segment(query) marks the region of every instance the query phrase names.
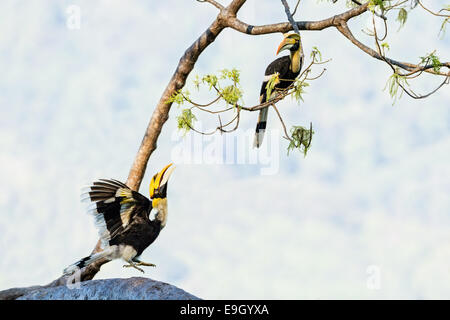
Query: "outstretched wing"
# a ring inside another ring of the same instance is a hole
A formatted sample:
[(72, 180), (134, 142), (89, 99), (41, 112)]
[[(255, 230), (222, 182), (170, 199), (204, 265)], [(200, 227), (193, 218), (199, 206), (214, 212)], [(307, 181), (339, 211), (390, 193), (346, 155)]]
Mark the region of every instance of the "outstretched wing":
[(133, 191), (121, 182), (113, 179), (100, 179), (92, 183), (92, 185), (84, 189), (81, 196), (82, 202), (91, 202), (88, 208), (88, 213), (92, 214), (95, 218), (95, 222), (99, 232), (103, 247), (108, 246), (112, 240), (128, 226), (136, 215), (143, 214), (144, 218), (148, 219), (148, 213), (151, 207), (151, 203), (149, 199), (137, 192)]

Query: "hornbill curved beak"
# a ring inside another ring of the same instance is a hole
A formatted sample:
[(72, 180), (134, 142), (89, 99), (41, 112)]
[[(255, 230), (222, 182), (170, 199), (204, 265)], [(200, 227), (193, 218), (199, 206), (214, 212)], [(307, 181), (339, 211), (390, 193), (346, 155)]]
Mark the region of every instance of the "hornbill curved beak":
[(277, 50), (276, 54), (278, 55), (281, 51), (288, 50), (295, 46), (296, 42), (300, 40), (300, 36), (294, 33), (287, 33), (289, 34), (285, 34), (285, 38), (283, 40), (280, 44)]
[(170, 177), (172, 173), (175, 168), (171, 163), (163, 168), (161, 171), (153, 176), (150, 185), (150, 197), (151, 199), (158, 198), (166, 198), (167, 194), (167, 186), (168, 180)]

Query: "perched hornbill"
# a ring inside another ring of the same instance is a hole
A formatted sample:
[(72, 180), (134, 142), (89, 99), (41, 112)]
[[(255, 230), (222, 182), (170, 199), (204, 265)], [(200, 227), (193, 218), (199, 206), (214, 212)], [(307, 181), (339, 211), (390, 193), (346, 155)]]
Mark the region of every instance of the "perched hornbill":
[[(99, 231), (103, 250), (86, 257), (65, 269), (63, 274), (70, 274), (100, 259), (105, 258), (110, 260), (121, 258), (129, 263), (123, 267), (133, 267), (144, 273), (138, 266), (155, 266), (154, 264), (142, 262), (138, 258), (142, 253), (157, 237), (166, 224), (168, 212), (167, 205), (167, 188), (168, 180), (174, 168), (169, 164), (152, 178), (150, 185), (150, 200), (136, 191), (133, 191), (121, 182), (114, 180), (100, 179), (85, 189), (81, 196), (83, 201), (91, 202), (88, 208), (88, 212), (94, 215), (96, 225)], [(153, 219), (149, 216), (152, 209), (157, 211)]]
[[(290, 86), (299, 74), (302, 67), (303, 61), (300, 38), (299, 34), (293, 33), (287, 33), (279, 46), (276, 54), (278, 54), (284, 50), (290, 50), (290, 55), (281, 57), (276, 59), (266, 68), (264, 80), (261, 87), (260, 94), (260, 104), (267, 102), (277, 96), (277, 89), (283, 89)], [(261, 146), (263, 139), (267, 121), (269, 106), (260, 110), (257, 123), (254, 141), (254, 147), (258, 148)], [(272, 92), (271, 97), (267, 97), (267, 91), (266, 87), (270, 79), (277, 74), (279, 79), (276, 83), (275, 88)]]

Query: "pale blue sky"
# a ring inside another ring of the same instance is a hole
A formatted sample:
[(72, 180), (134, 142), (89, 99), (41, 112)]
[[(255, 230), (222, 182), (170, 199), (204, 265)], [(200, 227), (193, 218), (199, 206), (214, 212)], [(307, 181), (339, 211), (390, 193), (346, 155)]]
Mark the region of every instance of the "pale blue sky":
[[(323, 77), (311, 83), (301, 106), (287, 98), (279, 107), (289, 125), (313, 125), (316, 132), (307, 158), (296, 152), (286, 157), (286, 142), (280, 139), (271, 156), (278, 169), (274, 175), (261, 175), (262, 164), (238, 164), (232, 165), (179, 163), (169, 185), (169, 218), (167, 226), (142, 258), (157, 265), (156, 269), (148, 269), (145, 276), (173, 284), (203, 298), (450, 298), (450, 108), (450, 91), (447, 86), (426, 100), (413, 100), (405, 95), (393, 106), (388, 93), (383, 90), (389, 74), (389, 67), (361, 52), (334, 29), (321, 32), (302, 32), (307, 56), (313, 46), (319, 47), (325, 58), (332, 58)], [(63, 268), (89, 253), (98, 239), (93, 221), (84, 211), (79, 199), (79, 188), (99, 177), (125, 180), (152, 112), (184, 51), (209, 24), (217, 12), (213, 6), (195, 1), (31, 1), (3, 0), (0, 5), (0, 69), (2, 73), (0, 80), (0, 178), (0, 241), (0, 289), (48, 283), (60, 275)], [(256, 104), (265, 66), (273, 60), (281, 34), (252, 37), (227, 30), (200, 57), (193, 74), (202, 74), (232, 67), (240, 69), (245, 104)], [(434, 49), (448, 60), (450, 53), (449, 34), (440, 40), (437, 36), (441, 21), (416, 9), (407, 25), (396, 34), (397, 24), (391, 25), (390, 56), (412, 62)], [(179, 111), (174, 107), (159, 139), (158, 148), (151, 159), (140, 192), (147, 196), (150, 177), (172, 159), (181, 142), (177, 139), (175, 118)], [(285, 21), (284, 11), (278, 1), (249, 0), (238, 16), (246, 22), (256, 24)], [(341, 5), (306, 1), (300, 8), (299, 20), (321, 19), (346, 9)], [(123, 269), (120, 260), (103, 266), (98, 278), (141, 276), (135, 270)], [(81, 30), (71, 30), (66, 27), (67, 9), (71, 4), (81, 7)], [(361, 32), (370, 17), (366, 14), (351, 23), (355, 35), (372, 47), (372, 40)], [(244, 114), (236, 138), (253, 132), (257, 114)], [(370, 265), (380, 270), (380, 288), (373, 290), (368, 287)], [(438, 80), (428, 77), (412, 83), (418, 92), (427, 92)], [(269, 117), (269, 130), (280, 133), (281, 127), (273, 113)], [(202, 124), (207, 129), (217, 124), (202, 117)], [(423, 1), (438, 8), (446, 1)], [(200, 143), (205, 148), (211, 143), (207, 140)]]

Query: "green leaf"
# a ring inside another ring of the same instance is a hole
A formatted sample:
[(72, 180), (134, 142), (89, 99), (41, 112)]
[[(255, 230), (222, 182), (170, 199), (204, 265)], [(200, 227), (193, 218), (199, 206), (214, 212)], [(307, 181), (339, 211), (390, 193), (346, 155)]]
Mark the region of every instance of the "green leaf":
[(304, 101), (303, 96), (304, 93), (306, 92), (304, 88), (308, 87), (310, 85), (304, 79), (302, 80), (298, 79), (295, 81), (294, 88), (294, 89), (291, 94), (297, 101), (297, 102)]
[(385, 4), (386, 4), (390, 5), (388, 4), (392, 1), (386, 0), (370, 0), (369, 3), (368, 7), (373, 13), (377, 7), (383, 12), (384, 11), (386, 7)]
[(188, 90), (185, 91), (180, 90), (176, 92), (167, 100), (167, 103), (173, 103), (177, 104), (178, 107), (184, 104), (185, 100), (186, 100), (185, 97), (189, 97), (190, 94)]
[(386, 42), (385, 42), (381, 44), (382, 47), (388, 50), (390, 50), (390, 47), (388, 43)]
[(240, 73), (237, 69), (233, 68), (232, 70), (224, 69), (220, 71), (221, 73), (220, 79), (227, 79), (233, 81), (233, 83), (238, 84), (240, 81)]
[(408, 17), (408, 13), (406, 9), (405, 8), (401, 8), (398, 13), (398, 15), (396, 19), (400, 24), (400, 28), (404, 26), (406, 22)]
[(401, 75), (397, 73), (397, 69), (389, 78), (384, 89), (382, 90), (386, 90), (387, 87), (389, 92), (389, 93), (393, 101), (392, 105), (394, 105), (397, 100), (400, 99), (403, 93), (403, 89), (401, 89), (401, 86), (405, 87), (410, 85), (407, 81), (406, 76)]
[(207, 75), (202, 78), (202, 82), (209, 85), (209, 86), (210, 91), (213, 87), (217, 86), (218, 80), (217, 76), (215, 75)]
[(198, 75), (196, 75), (193, 81), (193, 83), (196, 89), (199, 90), (200, 88), (201, 80)]
[(314, 62), (321, 62), (322, 60), (322, 55), (319, 49), (315, 46), (312, 47), (311, 58), (312, 58)]
[(270, 99), (272, 92), (277, 84), (280, 82), (279, 79), (279, 73), (276, 73), (272, 75), (268, 82), (266, 86), (266, 89), (267, 101)]
[[(450, 23), (450, 18), (445, 18), (443, 21), (443, 22), (440, 28), (439, 35), (441, 35), (441, 38), (443, 38), (445, 34), (446, 30), (446, 27), (447, 23)], [(450, 9), (447, 10), (449, 10), (450, 12)], [(450, 8), (450, 6), (448, 7)]]

